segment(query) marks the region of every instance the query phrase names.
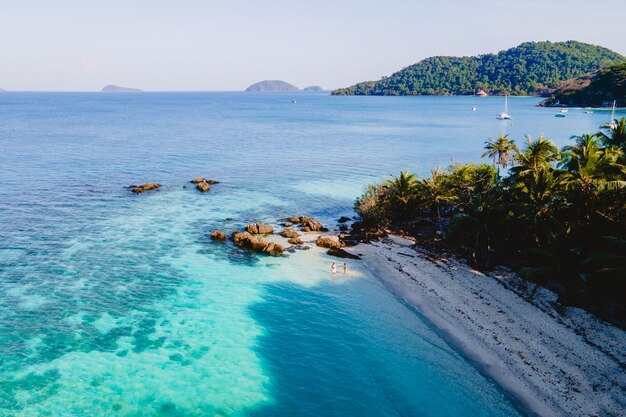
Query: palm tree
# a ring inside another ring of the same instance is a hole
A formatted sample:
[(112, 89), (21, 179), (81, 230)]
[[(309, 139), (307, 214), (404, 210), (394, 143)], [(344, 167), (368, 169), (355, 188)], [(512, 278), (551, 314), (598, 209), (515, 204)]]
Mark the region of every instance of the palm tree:
[(602, 149), (600, 145), (598, 135), (594, 134), (584, 134), (580, 136), (572, 136), (575, 141), (575, 145), (565, 146), (562, 151), (562, 159), (559, 165), (567, 170), (566, 181), (569, 188), (580, 188), (588, 197), (593, 191), (607, 188), (622, 188), (626, 183), (622, 180), (626, 178), (624, 167), (616, 162), (616, 157), (620, 152), (615, 148), (608, 148)]
[(552, 141), (541, 135), (537, 140), (533, 140), (532, 137), (528, 136), (528, 144), (522, 152), (518, 151), (516, 158), (519, 165), (516, 174), (523, 175), (530, 172), (533, 173), (537, 173), (542, 170), (550, 167), (552, 163), (559, 159), (559, 151)]
[(402, 171), (399, 176), (386, 181), (385, 186), (387, 187), (392, 206), (401, 220), (406, 219), (414, 210), (417, 196), (416, 192), (417, 186), (417, 180), (415, 174), (411, 174), (407, 171)]
[(482, 157), (488, 157), (492, 158), (494, 168), (497, 168), (498, 177), (500, 177), (500, 167), (505, 168), (512, 161), (514, 152), (518, 150), (513, 140), (508, 139), (508, 135), (500, 133), (497, 140), (490, 140), (485, 142), (485, 146), (486, 152), (482, 154)]
[(604, 145), (608, 147), (613, 146), (618, 147), (625, 151), (626, 151), (626, 118), (622, 118), (619, 120), (614, 120), (601, 126), (601, 131), (597, 133), (600, 137)]
[(424, 204), (428, 206), (432, 213), (436, 214), (440, 235), (442, 232), (441, 207), (443, 203), (453, 201), (454, 197), (450, 195), (449, 191), (445, 183), (445, 179), (438, 167), (431, 172), (431, 177), (427, 179), (422, 179), (419, 183), (419, 194)]
[(567, 203), (562, 195), (564, 176), (562, 171), (547, 166), (536, 171), (529, 171), (519, 177), (519, 181), (515, 185), (513, 189), (515, 193), (514, 206), (515, 216), (520, 222), (520, 232), (528, 236), (534, 246), (540, 247), (554, 239), (560, 233), (564, 233), (564, 228), (556, 213)]

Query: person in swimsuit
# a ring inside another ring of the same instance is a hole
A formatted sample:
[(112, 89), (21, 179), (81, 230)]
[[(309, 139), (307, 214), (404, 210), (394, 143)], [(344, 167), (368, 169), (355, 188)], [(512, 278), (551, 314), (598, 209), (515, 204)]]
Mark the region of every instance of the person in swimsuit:
[(336, 274), (337, 270), (336, 264), (333, 262), (331, 266), (331, 272), (332, 274)]

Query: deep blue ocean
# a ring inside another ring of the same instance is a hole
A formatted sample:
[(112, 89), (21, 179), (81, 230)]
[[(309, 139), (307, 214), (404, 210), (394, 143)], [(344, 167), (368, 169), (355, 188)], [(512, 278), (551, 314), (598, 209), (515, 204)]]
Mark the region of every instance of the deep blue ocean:
[[(208, 234), (217, 227), (230, 233), (255, 220), (278, 225), (278, 219), (293, 215), (311, 215), (335, 229), (338, 216), (353, 216), (352, 203), (368, 183), (407, 169), (424, 176), (437, 166), (480, 160), (485, 141), (503, 131), (523, 145), (525, 135), (543, 134), (564, 146), (571, 135), (594, 131), (609, 118), (608, 112), (571, 109), (566, 118), (554, 118), (555, 109), (537, 108), (538, 98), (509, 98), (512, 121), (495, 120), (504, 100), (497, 97), (334, 97), (324, 94), (168, 93), (111, 94), (95, 93), (1, 93), (0, 98), (0, 416), (512, 416), (520, 414), (504, 393), (451, 348), (423, 318), (395, 298), (363, 264), (351, 260), (349, 274), (329, 274), (330, 258), (317, 248), (274, 258), (252, 255), (227, 244), (212, 243)], [(200, 176), (222, 181), (206, 194), (198, 193), (188, 181)], [(163, 183), (161, 190), (135, 196), (124, 186), (148, 182)]]

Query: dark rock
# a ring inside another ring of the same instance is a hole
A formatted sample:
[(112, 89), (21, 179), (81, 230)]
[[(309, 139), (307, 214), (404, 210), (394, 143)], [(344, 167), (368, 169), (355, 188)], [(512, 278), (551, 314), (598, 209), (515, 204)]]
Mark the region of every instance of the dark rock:
[(361, 259), (360, 256), (352, 254), (340, 248), (330, 248), (327, 252), (327, 254), (333, 256), (341, 258), (354, 259)]
[(286, 238), (296, 238), (300, 236), (300, 235), (296, 230), (290, 229), (286, 229), (281, 232), (281, 235)]
[(273, 233), (273, 227), (265, 224), (257, 223), (251, 223), (253, 224), (248, 224), (247, 228), (247, 232), (251, 233), (252, 234), (269, 234)]
[(343, 216), (338, 220), (338, 223), (345, 223), (351, 220), (350, 218)]
[(132, 192), (138, 194), (143, 192), (146, 191), (157, 189), (162, 186), (160, 185), (162, 184), (154, 183), (149, 183), (145, 184), (139, 185), (134, 185), (130, 186)]
[(227, 235), (226, 237), (226, 233), (220, 230), (215, 230), (211, 232), (211, 239), (216, 241), (220, 241), (221, 242), (226, 241)]
[(339, 228), (340, 231), (348, 231), (349, 229), (349, 227), (348, 226), (344, 224), (345, 225), (341, 225)]

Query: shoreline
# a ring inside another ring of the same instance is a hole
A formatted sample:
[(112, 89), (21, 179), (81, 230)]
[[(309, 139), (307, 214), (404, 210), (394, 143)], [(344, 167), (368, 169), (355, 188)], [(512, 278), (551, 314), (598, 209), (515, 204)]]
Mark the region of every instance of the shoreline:
[(626, 375), (623, 369), (626, 356), (626, 332), (599, 319), (583, 310), (572, 307), (562, 307), (556, 303), (557, 296), (548, 290), (527, 285), (514, 274), (505, 270), (484, 274), (455, 259), (436, 255), (417, 247), (413, 241), (390, 235), (381, 242), (373, 242), (346, 249), (351, 252), (362, 254), (363, 261), (390, 291), (433, 325), (445, 340), (506, 392), (518, 407), (530, 416), (618, 416), (626, 410)]

